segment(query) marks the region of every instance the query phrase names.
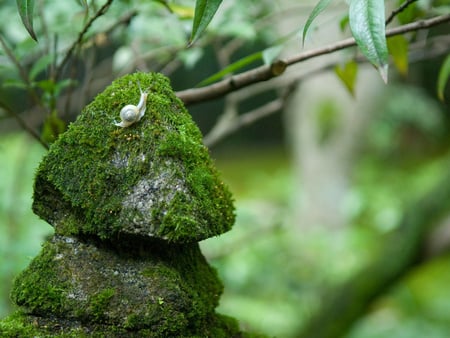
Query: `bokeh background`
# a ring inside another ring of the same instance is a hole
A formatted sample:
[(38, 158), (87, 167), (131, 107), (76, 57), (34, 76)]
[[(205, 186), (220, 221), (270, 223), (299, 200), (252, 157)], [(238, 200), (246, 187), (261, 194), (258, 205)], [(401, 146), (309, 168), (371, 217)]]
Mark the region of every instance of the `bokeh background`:
[[(225, 287), (218, 312), (236, 317), (244, 328), (279, 337), (296, 337), (309, 320), (323, 304), (322, 294), (337, 287), (381, 257), (385, 241), (400, 227), (406, 211), (413, 205), (420, 216), (420, 204), (415, 203), (449, 172), (450, 118), (450, 92), (446, 90), (447, 103), (437, 100), (436, 84), (440, 66), (450, 49), (448, 24), (409, 39), (423, 46), (411, 54), (407, 71), (392, 66), (389, 84), (384, 85), (375, 70), (366, 64), (359, 65), (354, 92), (350, 93), (336, 75), (334, 65), (343, 65), (356, 54), (354, 49), (318, 58), (288, 69), (284, 77), (210, 102), (189, 106), (189, 110), (210, 144), (211, 154), (235, 197), (237, 221), (231, 232), (201, 243), (202, 250), (212, 265), (216, 267)], [(175, 90), (190, 88), (227, 65), (255, 52), (277, 49), (280, 58), (337, 41), (349, 34), (337, 28), (346, 11), (345, 2), (338, 2), (320, 17), (303, 47), (299, 33), (315, 1), (225, 1), (202, 41), (190, 49), (184, 49), (191, 22), (176, 11), (172, 13), (155, 1), (118, 1), (92, 26), (91, 45), (87, 44), (75, 59), (77, 85), (70, 94), (64, 89), (47, 97), (44, 103), (52, 106), (64, 128), (90, 100), (116, 77), (132, 71), (160, 71), (169, 76)], [(382, 290), (345, 335), (350, 338), (414, 337), (450, 337), (450, 209), (441, 218), (429, 220), (429, 231), (424, 232), (415, 262), (402, 269), (398, 278)], [(31, 211), (34, 172), (46, 150), (3, 109), (0, 121), (0, 318), (14, 311), (9, 295), (13, 279), (39, 251), (41, 244), (52, 232), (51, 226), (40, 220)], [(54, 42), (58, 50), (67, 48), (77, 35), (72, 27), (81, 27), (90, 13), (75, 1), (42, 1), (37, 4), (41, 17), (37, 22), (38, 31), (47, 24), (49, 43)], [(0, 50), (0, 98), (15, 110), (33, 128), (45, 134), (51, 124), (44, 110), (37, 109), (17, 83), (18, 77), (5, 52)], [(14, 2), (0, 2), (1, 32), (25, 67), (32, 68), (41, 53), (22, 27)], [(224, 116), (231, 118), (250, 112), (275, 99), (287, 88), (289, 94), (282, 106), (268, 115), (217, 140), (211, 131)], [(428, 13), (437, 2), (413, 5), (417, 12)], [(433, 37), (444, 50), (428, 56), (434, 45), (427, 44)], [(123, 25), (119, 19), (128, 14), (131, 20)], [(178, 3), (192, 9), (192, 0)], [(53, 30), (58, 32), (58, 45), (52, 38)], [(392, 256), (384, 263), (389, 264), (400, 257)], [(366, 275), (369, 284), (378, 276)], [(44, 67), (36, 79), (46, 77)], [(99, 1), (90, 1), (89, 6), (100, 6)], [(394, 9), (398, 2), (386, 1)]]

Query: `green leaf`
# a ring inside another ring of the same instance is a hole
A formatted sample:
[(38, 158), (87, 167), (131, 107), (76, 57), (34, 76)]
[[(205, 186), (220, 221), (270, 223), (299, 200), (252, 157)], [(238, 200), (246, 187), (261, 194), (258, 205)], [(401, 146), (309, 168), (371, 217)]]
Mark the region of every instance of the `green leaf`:
[(450, 55), (448, 55), (442, 65), (440, 69), (438, 77), (437, 92), (438, 98), (442, 101), (444, 101), (444, 91), (447, 83), (450, 76)]
[(194, 19), (193, 22), (193, 26), (189, 44), (190, 45), (201, 35), (208, 25), (214, 16), (220, 5), (223, 0), (197, 0), (196, 2)]
[(10, 88), (23, 89), (27, 89), (28, 87), (28, 86), (23, 80), (15, 79), (10, 78), (12, 79), (7, 79), (3, 81), (2, 86), (4, 88)]
[[(417, 4), (417, 0), (416, 2), (412, 2), (403, 10), (399, 13), (397, 15), (397, 19), (401, 25), (406, 24), (417, 20), (424, 17), (426, 13), (426, 11), (418, 6)], [(404, 2), (404, 0), (398, 0), (397, 2), (397, 6), (401, 6)], [(433, 7), (435, 7), (435, 4), (433, 4)], [(433, 14), (437, 15), (437, 12)]]
[(44, 55), (36, 61), (31, 69), (29, 74), (29, 78), (31, 81), (35, 80), (36, 76), (38, 76), (42, 71), (46, 69), (48, 65), (52, 62), (52, 55)]
[(303, 29), (302, 44), (304, 44), (305, 38), (310, 26), (314, 20), (329, 4), (332, 0), (320, 0), (313, 9), (308, 18)]
[(344, 68), (339, 65), (338, 64), (335, 68), (335, 72), (339, 78), (341, 80), (352, 96), (354, 96), (354, 92), (356, 79), (357, 75), (358, 67), (357, 63), (352, 60), (344, 64)]
[(346, 15), (339, 21), (339, 25), (341, 32), (344, 32), (349, 24), (349, 19), (348, 15)]
[(48, 93), (54, 93), (56, 86), (55, 82), (53, 80), (49, 79), (45, 79), (34, 83), (37, 87)]
[(408, 54), (408, 50), (409, 44), (407, 39), (401, 35), (397, 35), (399, 36), (394, 36), (387, 39), (387, 44), (389, 52), (392, 57), (395, 66), (399, 73), (405, 77), (408, 73), (408, 67), (409, 63)]
[(23, 23), (28, 32), (32, 38), (37, 42), (37, 38), (33, 27), (33, 18), (34, 0), (16, 0), (17, 5), (20, 16)]
[(349, 23), (352, 34), (359, 48), (363, 54), (378, 70), (385, 83), (387, 83), (388, 63), (388, 53), (385, 32), (385, 11), (384, 0), (351, 0), (349, 11)]
[(263, 58), (263, 53), (264, 52), (260, 51), (245, 57), (229, 65), (220, 71), (200, 82), (197, 87), (203, 86), (214, 82), (222, 78), (227, 75), (235, 72), (250, 64)]

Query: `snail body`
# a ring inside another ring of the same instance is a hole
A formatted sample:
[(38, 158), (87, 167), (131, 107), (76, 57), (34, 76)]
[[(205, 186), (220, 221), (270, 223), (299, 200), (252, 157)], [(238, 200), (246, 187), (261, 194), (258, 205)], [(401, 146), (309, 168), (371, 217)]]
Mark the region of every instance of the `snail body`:
[(121, 122), (114, 124), (123, 128), (124, 128), (129, 126), (140, 120), (144, 116), (146, 109), (146, 103), (148, 95), (148, 91), (142, 91), (141, 87), (138, 81), (138, 85), (140, 92), (140, 99), (137, 106), (130, 104), (125, 106), (121, 109), (120, 114)]

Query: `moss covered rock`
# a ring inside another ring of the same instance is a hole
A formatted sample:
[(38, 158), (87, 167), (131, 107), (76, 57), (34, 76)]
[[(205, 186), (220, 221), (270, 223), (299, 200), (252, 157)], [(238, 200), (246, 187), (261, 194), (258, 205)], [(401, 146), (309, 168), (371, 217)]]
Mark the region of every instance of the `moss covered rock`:
[[(182, 104), (171, 89), (168, 79), (158, 74), (135, 73), (118, 79), (85, 108), (79, 117), (53, 145), (38, 169), (35, 183), (33, 211), (54, 226), (57, 232), (66, 235), (89, 234), (98, 236), (103, 239), (113, 239), (122, 234), (133, 234), (145, 237), (154, 237), (176, 242), (194, 242), (220, 234), (229, 230), (234, 222), (234, 214), (231, 195), (219, 176), (202, 141), (201, 133)], [(120, 120), (119, 115), (121, 108), (128, 104), (137, 105), (140, 98), (139, 83), (142, 89), (148, 91), (147, 109), (141, 120), (125, 129), (114, 124)]]
[(138, 246), (124, 243), (120, 246), (92, 241), (82, 242), (75, 238), (55, 235), (52, 240), (46, 242), (41, 252), (31, 263), (29, 267), (16, 278), (11, 298), (24, 312), (32, 315), (45, 317), (68, 318), (84, 323), (108, 325), (122, 328), (131, 331), (151, 329), (163, 336), (195, 331), (206, 326), (208, 321), (215, 316), (214, 312), (222, 292), (222, 286), (213, 268), (208, 265), (201, 253), (197, 243), (179, 245), (175, 247), (164, 242), (142, 243)]
[[(55, 227), (55, 235), (44, 244), (41, 252), (15, 280), (11, 298), (21, 309), (0, 323), (0, 337), (248, 337), (240, 331), (236, 320), (215, 313), (223, 288), (213, 268), (209, 266), (199, 249), (198, 241), (228, 231), (235, 222), (231, 195), (220, 179), (202, 142), (201, 134), (180, 101), (176, 98), (166, 78), (160, 75), (137, 73), (118, 79), (83, 110), (82, 114), (52, 146), (38, 169), (35, 181), (33, 211)], [(137, 104), (141, 95), (138, 84), (148, 93), (146, 114), (139, 121), (125, 128), (116, 125), (121, 107), (132, 103)]]

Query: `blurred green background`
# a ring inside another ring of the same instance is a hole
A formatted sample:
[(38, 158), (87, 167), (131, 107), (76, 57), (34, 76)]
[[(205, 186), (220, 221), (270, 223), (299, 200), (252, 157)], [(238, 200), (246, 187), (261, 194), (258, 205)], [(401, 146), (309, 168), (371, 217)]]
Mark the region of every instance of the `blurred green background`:
[[(361, 65), (353, 96), (346, 92), (342, 83), (329, 81), (336, 76), (329, 66), (340, 65), (354, 57), (355, 49), (323, 57), (323, 64), (308, 63), (287, 71), (287, 79), (297, 77), (300, 99), (292, 98), (290, 105), (233, 133), (211, 148), (211, 154), (235, 198), (237, 221), (231, 232), (201, 243), (202, 250), (211, 264), (216, 267), (225, 287), (218, 311), (236, 317), (244, 328), (278, 337), (296, 337), (321, 304), (322, 293), (350, 279), (378, 257), (387, 238), (398, 228), (409, 205), (425, 194), (450, 170), (450, 104), (436, 100), (436, 85), (439, 67), (448, 53), (448, 27), (439, 27), (410, 39), (420, 46), (412, 54), (408, 76), (392, 68), (388, 85), (384, 87), (373, 68)], [(49, 87), (46, 54), (38, 48), (58, 49), (59, 57), (66, 51), (96, 6), (82, 8), (83, 1), (55, 1), (41, 8), (43, 14), (36, 23), (37, 32), (45, 22), (50, 33), (37, 45), (27, 36), (13, 2), (1, 2), (0, 29), (27, 71), (33, 69), (43, 108), (29, 100), (18, 72), (7, 58), (4, 50), (0, 50), (0, 103), (6, 104), (44, 138), (49, 128), (64, 129), (90, 100), (116, 77), (134, 71), (159, 71), (169, 76), (176, 90), (190, 88), (230, 64), (256, 52), (284, 48), (284, 57), (301, 53), (299, 32), (316, 1), (227, 1), (209, 27), (204, 39), (189, 49), (185, 48), (191, 21), (176, 12), (168, 12), (161, 2), (144, 0), (128, 1), (115, 1), (107, 14), (93, 24), (86, 44), (72, 60), (75, 69), (73, 83), (64, 79)], [(346, 338), (450, 338), (450, 215), (449, 211), (422, 241), (423, 246), (415, 264), (404, 271), (397, 282), (387, 286), (346, 334)], [(5, 111), (0, 110), (0, 318), (14, 311), (9, 294), (14, 277), (29, 264), (53, 229), (31, 212), (34, 172), (46, 150), (19, 127)], [(230, 106), (238, 116), (273, 100), (290, 84), (275, 79), (263, 90), (245, 89), (235, 95), (187, 107), (202, 131), (206, 135)], [(339, 4), (330, 10), (330, 16), (320, 15), (303, 48), (309, 49), (339, 40), (349, 32), (337, 29), (347, 7)], [(437, 10), (448, 12), (448, 1), (418, 1), (404, 15), (413, 20)], [(445, 49), (434, 56), (422, 56), (439, 44)], [(404, 1), (388, 1), (393, 9)], [(238, 70), (245, 70), (263, 63), (259, 61)], [(192, 9), (193, 1), (178, 1)], [(385, 263), (395, 262), (398, 257), (389, 257)], [(450, 101), (450, 89), (448, 85), (445, 97)], [(368, 283), (378, 277), (367, 275)], [(128, 23), (121, 15), (130, 15)]]

